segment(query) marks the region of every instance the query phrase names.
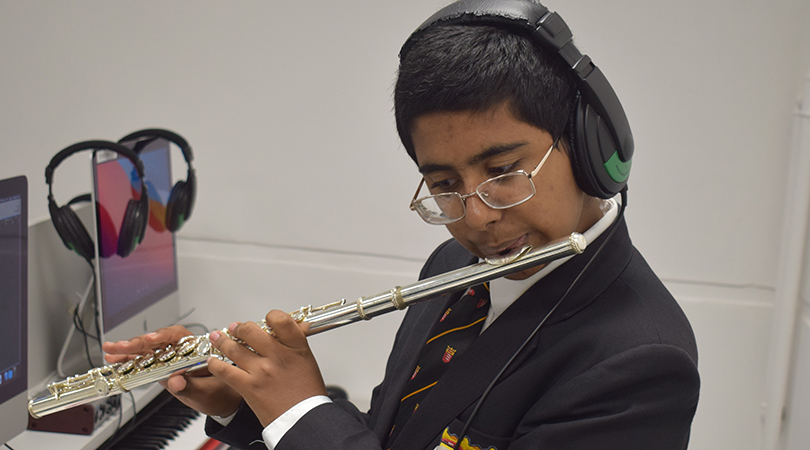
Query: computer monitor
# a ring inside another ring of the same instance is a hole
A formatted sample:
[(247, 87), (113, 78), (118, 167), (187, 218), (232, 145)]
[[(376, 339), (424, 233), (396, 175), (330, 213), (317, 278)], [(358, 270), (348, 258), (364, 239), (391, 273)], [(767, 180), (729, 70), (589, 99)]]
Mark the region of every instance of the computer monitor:
[(0, 354), (0, 443), (6, 443), (27, 428), (28, 349), (28, 208), (27, 177), (20, 176), (0, 181), (0, 313), (0, 340), (2, 347)]
[(100, 304), (103, 340), (112, 341), (127, 339), (176, 323), (179, 317), (179, 300), (175, 235), (165, 228), (165, 211), (172, 185), (169, 142), (162, 138), (122, 144), (137, 151), (144, 164), (150, 208), (148, 225), (143, 239), (132, 253), (123, 258), (116, 254), (118, 236), (128, 201), (140, 195), (140, 180), (131, 161), (114, 152), (99, 150), (93, 156), (94, 196), (97, 251), (95, 268), (97, 277), (97, 297)]

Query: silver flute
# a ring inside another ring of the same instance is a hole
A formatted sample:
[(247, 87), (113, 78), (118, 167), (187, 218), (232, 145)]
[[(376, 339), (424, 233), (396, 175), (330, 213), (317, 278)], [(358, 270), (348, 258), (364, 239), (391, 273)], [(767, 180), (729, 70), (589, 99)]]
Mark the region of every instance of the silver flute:
[[(526, 246), (506, 256), (486, 259), (482, 262), (445, 273), (369, 297), (361, 297), (352, 303), (344, 299), (318, 307), (305, 306), (291, 313), (295, 321), (309, 323), (308, 336), (396, 310), (401, 310), (413, 304), (467, 288), (569, 256), (582, 253), (586, 246), (585, 238), (580, 233), (574, 233), (568, 237), (538, 249)], [(141, 386), (167, 379), (173, 373), (184, 370), (197, 370), (208, 366), (208, 357), (215, 357), (230, 362), (223, 354), (213, 347), (208, 334), (186, 336), (175, 344), (135, 358), (128, 361), (91, 369), (86, 373), (47, 385), (47, 395), (29, 401), (28, 409), (32, 417), (37, 418), (109, 396), (120, 394)], [(263, 319), (259, 324), (266, 332), (273, 333)], [(239, 342), (227, 329), (221, 329), (221, 333)]]

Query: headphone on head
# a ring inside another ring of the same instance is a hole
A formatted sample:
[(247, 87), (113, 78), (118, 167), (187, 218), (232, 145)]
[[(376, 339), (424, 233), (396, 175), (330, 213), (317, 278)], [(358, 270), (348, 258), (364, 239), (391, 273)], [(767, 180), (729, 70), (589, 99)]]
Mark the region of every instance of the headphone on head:
[(573, 171), (579, 187), (589, 195), (601, 198), (610, 198), (625, 189), (630, 170), (634, 147), (633, 139), (628, 120), (617, 96), (605, 77), (587, 55), (583, 55), (574, 45), (572, 32), (560, 16), (534, 0), (509, 0), (496, 2), (491, 0), (461, 0), (440, 10), (423, 23), (409, 38), (401, 49), (400, 59), (404, 58), (416, 38), (424, 30), (438, 24), (480, 24), (489, 25), (529, 37), (534, 44), (554, 52), (566, 62), (576, 82), (578, 93), (571, 126), (572, 138), (570, 156)]
[(133, 149), (137, 154), (147, 145), (156, 139), (162, 138), (177, 145), (181, 150), (188, 167), (186, 180), (177, 182), (172, 188), (166, 206), (166, 216), (165, 225), (168, 230), (172, 232), (178, 231), (190, 217), (193, 209), (196, 195), (196, 175), (192, 164), (193, 156), (191, 147), (183, 137), (171, 131), (163, 129), (143, 129), (129, 134), (118, 141), (122, 144), (134, 141)]
[(87, 230), (79, 218), (71, 208), (72, 204), (86, 200), (83, 196), (75, 198), (67, 205), (61, 207), (57, 205), (52, 192), (53, 174), (58, 165), (69, 156), (85, 150), (109, 150), (129, 159), (134, 165), (141, 183), (141, 191), (139, 200), (130, 199), (127, 205), (118, 238), (116, 252), (120, 257), (125, 257), (132, 253), (144, 237), (149, 216), (149, 200), (145, 180), (144, 167), (142, 162), (134, 151), (114, 142), (99, 140), (91, 140), (74, 144), (58, 152), (51, 160), (45, 171), (45, 176), (48, 187), (48, 207), (52, 221), (56, 230), (66, 247), (76, 252), (91, 264), (95, 254), (93, 242)]

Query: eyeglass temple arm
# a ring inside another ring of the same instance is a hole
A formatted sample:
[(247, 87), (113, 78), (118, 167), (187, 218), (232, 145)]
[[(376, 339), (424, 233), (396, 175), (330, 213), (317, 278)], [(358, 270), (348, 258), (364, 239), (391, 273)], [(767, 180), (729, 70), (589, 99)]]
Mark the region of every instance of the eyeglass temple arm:
[(409, 205), (410, 210), (415, 211), (415, 209), (414, 205), (421, 188), (425, 181), (424, 178), (422, 178), (412, 199)]
[(546, 153), (541, 161), (538, 165), (530, 174), (530, 178), (533, 178), (539, 171), (545, 163), (547, 159), (550, 155), (552, 151), (557, 145), (559, 141), (560, 140), (555, 140), (551, 147), (549, 149)]

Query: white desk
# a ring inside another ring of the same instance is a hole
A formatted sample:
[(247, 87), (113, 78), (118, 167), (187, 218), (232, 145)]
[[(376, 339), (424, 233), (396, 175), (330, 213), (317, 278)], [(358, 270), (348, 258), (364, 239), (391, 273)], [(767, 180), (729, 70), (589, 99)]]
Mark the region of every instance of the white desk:
[[(69, 434), (27, 430), (7, 443), (15, 450), (42, 450), (51, 449), (74, 450), (95, 450), (117, 431), (120, 416), (116, 414), (106, 419), (94, 429), (93, 434), (87, 435)], [(164, 389), (158, 384), (154, 383), (143, 387), (134, 389), (132, 393), (135, 399), (135, 406), (140, 410), (159, 394)], [(133, 417), (133, 409), (132, 398), (129, 394), (121, 395), (122, 412), (121, 421), (122, 426)]]

